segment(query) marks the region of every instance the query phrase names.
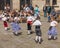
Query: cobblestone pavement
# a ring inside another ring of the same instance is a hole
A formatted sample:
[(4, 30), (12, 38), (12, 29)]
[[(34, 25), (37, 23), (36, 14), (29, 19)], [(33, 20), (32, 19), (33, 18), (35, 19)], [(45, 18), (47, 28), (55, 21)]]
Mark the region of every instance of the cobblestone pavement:
[[(31, 34), (32, 35), (27, 35), (27, 32), (26, 23), (20, 23), (20, 26), (23, 28), (21, 29), (23, 30), (19, 31), (23, 33), (19, 36), (15, 36), (12, 34), (12, 30), (10, 29), (9, 31), (5, 31), (3, 26), (3, 22), (1, 20), (0, 23), (0, 48), (60, 48), (60, 23), (59, 23), (57, 28), (58, 30), (58, 39), (53, 41), (54, 40), (48, 41), (47, 37), (48, 39), (47, 32), (49, 27), (49, 23), (47, 22), (47, 18), (45, 18), (42, 16), (41, 15), (41, 20), (42, 24), (41, 28), (42, 32), (42, 36), (43, 40), (42, 44), (36, 44), (34, 40), (35, 36), (35, 33)], [(34, 30), (34, 25), (32, 28), (33, 32)], [(11, 27), (10, 24), (9, 26)]]

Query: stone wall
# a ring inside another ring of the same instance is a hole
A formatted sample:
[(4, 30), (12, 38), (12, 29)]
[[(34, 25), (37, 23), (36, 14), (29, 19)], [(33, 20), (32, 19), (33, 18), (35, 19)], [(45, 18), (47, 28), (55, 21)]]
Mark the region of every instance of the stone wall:
[[(32, 0), (32, 4), (33, 6), (38, 5), (40, 9), (41, 10), (42, 10), (44, 5), (45, 5), (45, 1), (47, 0)], [(20, 8), (20, 0), (12, 0), (12, 9), (16, 9), (19, 10)], [(60, 10), (60, 0), (57, 0), (57, 5), (54, 6), (58, 6), (54, 8), (57, 10)], [(52, 5), (52, 0), (50, 0), (50, 5)]]
[(12, 5), (13, 9), (15, 9), (19, 10), (20, 8), (20, 0), (12, 0)]
[(45, 0), (32, 0), (32, 4), (33, 6), (38, 5), (40, 9), (41, 10), (42, 10), (44, 5), (45, 5)]
[(55, 6), (58, 6), (54, 8), (57, 10), (60, 10), (60, 0), (57, 0), (57, 5)]

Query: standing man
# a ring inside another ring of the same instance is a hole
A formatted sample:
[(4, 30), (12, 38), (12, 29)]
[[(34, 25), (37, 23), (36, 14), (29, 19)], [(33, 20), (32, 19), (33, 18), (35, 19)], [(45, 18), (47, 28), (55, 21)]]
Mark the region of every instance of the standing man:
[(52, 21), (51, 20), (50, 16), (51, 10), (51, 6), (49, 4), (47, 7), (48, 18), (48, 22)]
[(44, 16), (45, 17), (47, 17), (47, 9), (46, 4), (43, 8)]

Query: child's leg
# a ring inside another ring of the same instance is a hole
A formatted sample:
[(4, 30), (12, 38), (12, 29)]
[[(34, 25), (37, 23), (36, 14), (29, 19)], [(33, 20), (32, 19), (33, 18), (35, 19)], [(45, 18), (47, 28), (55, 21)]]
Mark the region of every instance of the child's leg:
[(18, 32), (15, 32), (15, 34), (18, 34)]
[(40, 45), (42, 41), (42, 37), (40, 36), (39, 36), (39, 41)]
[(49, 41), (52, 37), (50, 34), (48, 37), (48, 39)]
[(35, 40), (38, 41), (38, 38), (40, 37), (36, 36)]
[(41, 42), (41, 38), (42, 39), (40, 35), (39, 37), (39, 42)]
[(49, 15), (48, 17), (48, 21), (49, 23), (51, 19)]
[(52, 39), (56, 40), (57, 38), (57, 36), (53, 36), (55, 37)]
[(15, 35), (18, 36), (18, 32), (17, 31), (12, 33)]
[(27, 26), (28, 30), (28, 34), (32, 33), (31, 32), (31, 25), (29, 24), (27, 24), (28, 28)]
[(31, 32), (31, 30), (28, 30), (28, 34), (32, 33)]
[(7, 28), (9, 27), (5, 27), (5, 30), (9, 29)]

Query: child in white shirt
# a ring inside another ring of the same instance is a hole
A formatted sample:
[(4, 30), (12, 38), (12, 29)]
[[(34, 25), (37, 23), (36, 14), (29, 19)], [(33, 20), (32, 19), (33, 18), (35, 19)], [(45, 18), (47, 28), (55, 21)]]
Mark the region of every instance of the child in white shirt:
[(51, 18), (52, 22), (51, 21), (50, 26), (48, 32), (48, 40), (55, 39), (53, 40), (57, 39), (57, 31), (56, 27), (58, 23), (57, 24), (57, 20), (56, 22), (53, 17)]
[(36, 21), (32, 24), (35, 25), (35, 29), (36, 35), (36, 40), (35, 38), (36, 44), (38, 41), (41, 45), (42, 39), (41, 35), (42, 37), (41, 29), (40, 28), (42, 24), (41, 23), (39, 20), (41, 18), (37, 17)]
[(27, 23), (27, 25), (28, 35), (31, 34), (31, 27), (32, 23), (35, 19), (34, 20), (33, 15), (32, 17), (30, 12), (28, 12)]

